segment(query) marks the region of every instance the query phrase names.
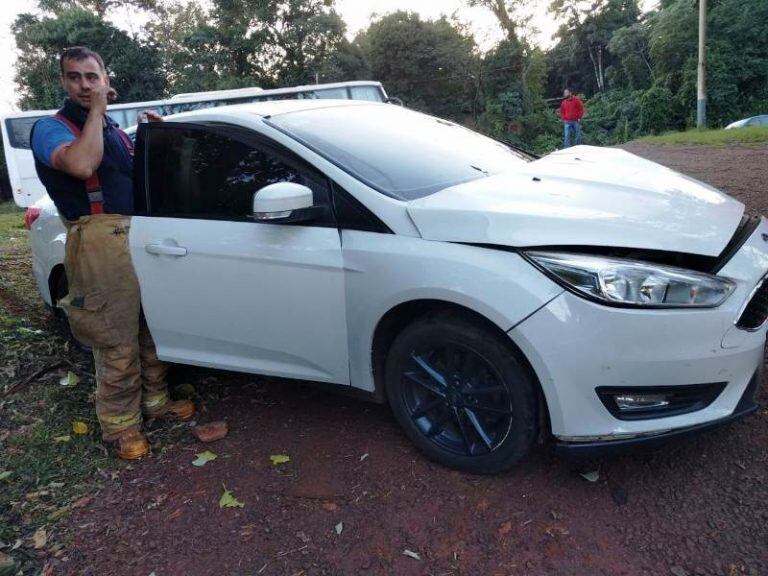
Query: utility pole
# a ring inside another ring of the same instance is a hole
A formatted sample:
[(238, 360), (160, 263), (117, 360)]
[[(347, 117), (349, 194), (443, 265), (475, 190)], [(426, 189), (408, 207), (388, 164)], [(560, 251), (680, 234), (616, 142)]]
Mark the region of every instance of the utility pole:
[(702, 129), (706, 128), (706, 66), (705, 57), (706, 51), (707, 19), (707, 0), (699, 0), (699, 34), (698, 57), (697, 103), (697, 128)]

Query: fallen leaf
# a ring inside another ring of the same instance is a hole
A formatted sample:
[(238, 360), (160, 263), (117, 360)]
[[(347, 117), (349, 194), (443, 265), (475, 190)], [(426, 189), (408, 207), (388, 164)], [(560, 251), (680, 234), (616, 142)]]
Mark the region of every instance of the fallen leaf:
[(66, 435), (62, 436), (58, 436), (53, 438), (54, 443), (55, 442), (70, 442), (71, 440), (71, 436), (69, 435)]
[(88, 427), (86, 423), (79, 421), (74, 421), (72, 424), (72, 432), (79, 435), (83, 435), (88, 433)]
[(361, 462), (366, 459), (369, 455), (367, 452), (360, 457), (360, 460)]
[(222, 485), (223, 490), (223, 494), (220, 498), (219, 503), (220, 508), (244, 507), (244, 503), (239, 501), (232, 495), (231, 491), (227, 490), (225, 485)]
[(226, 422), (222, 421), (218, 421), (196, 426), (192, 430), (193, 433), (198, 440), (205, 443), (209, 443), (224, 438), (228, 433), (228, 427)]
[(288, 455), (280, 454), (278, 455), (271, 455), (270, 458), (272, 464), (276, 466), (279, 465), (287, 463), (290, 461), (290, 457)]
[(0, 481), (4, 480), (8, 478), (12, 475), (12, 471), (2, 471), (4, 472), (0, 472)]
[(402, 554), (416, 560), (421, 560), (420, 555), (417, 553), (407, 549), (405, 549)]
[(670, 572), (675, 576), (688, 576), (688, 572), (683, 568), (679, 566), (675, 566), (670, 568)]
[(40, 528), (34, 532), (32, 539), (35, 549), (41, 549), (46, 546), (47, 540), (47, 534), (44, 528)]
[(504, 523), (499, 527), (497, 532), (499, 536), (503, 537), (510, 533), (512, 529), (512, 525), (511, 521), (508, 521)]
[(583, 473), (580, 475), (588, 481), (593, 483), (598, 481), (600, 477), (599, 473), (599, 470)]
[(335, 532), (336, 530), (337, 535), (341, 535), (342, 532), (344, 527), (343, 524), (343, 522), (339, 522), (335, 527)]
[(200, 467), (204, 466), (208, 462), (214, 460), (218, 457), (216, 454), (208, 450), (196, 454), (196, 459), (192, 463), (193, 466)]
[(60, 379), (59, 384), (63, 386), (69, 387), (76, 386), (80, 380), (78, 376), (72, 371), (68, 371), (66, 375)]

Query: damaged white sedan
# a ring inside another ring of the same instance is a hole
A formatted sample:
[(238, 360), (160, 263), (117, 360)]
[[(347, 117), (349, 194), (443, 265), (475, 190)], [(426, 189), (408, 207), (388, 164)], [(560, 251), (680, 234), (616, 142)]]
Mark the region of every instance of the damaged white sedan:
[[(753, 397), (760, 380), (768, 305), (768, 222), (746, 217), (743, 205), (709, 186), (620, 150), (579, 146), (537, 159), (452, 123), (393, 106), (345, 101), (284, 101), (197, 111), (139, 127), (136, 144), (136, 208), (130, 232), (131, 255), (140, 281), (144, 311), (161, 357), (168, 361), (328, 383), (356, 389), (388, 403), (406, 434), (427, 456), (446, 465), (474, 472), (495, 472), (512, 466), (530, 451), (536, 439), (551, 434), (560, 451), (589, 454), (654, 443), (733, 420), (756, 409)], [(53, 305), (65, 294), (62, 228), (49, 201), (30, 216), (36, 278), (45, 301)]]

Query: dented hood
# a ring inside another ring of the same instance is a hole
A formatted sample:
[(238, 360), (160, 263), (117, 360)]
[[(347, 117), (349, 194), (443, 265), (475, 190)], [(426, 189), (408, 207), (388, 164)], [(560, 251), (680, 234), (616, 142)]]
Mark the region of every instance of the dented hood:
[(620, 149), (578, 146), (551, 154), (512, 171), (457, 185), (408, 203), (408, 211), (423, 238), (433, 240), (502, 245), (514, 247), (547, 246), (595, 246), (661, 250), (712, 256), (719, 255), (735, 232), (744, 212), (744, 205), (712, 187)]

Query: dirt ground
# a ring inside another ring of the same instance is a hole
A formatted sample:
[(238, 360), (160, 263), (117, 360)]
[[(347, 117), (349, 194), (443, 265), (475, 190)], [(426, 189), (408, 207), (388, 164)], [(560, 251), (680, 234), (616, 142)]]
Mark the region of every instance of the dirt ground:
[[(387, 408), (323, 392), (305, 385), (187, 368), (176, 378), (193, 384), (204, 408), (200, 421), (226, 419), (231, 431), (226, 439), (203, 447), (191, 438), (171, 446), (155, 445), (153, 457), (121, 468), (89, 502), (68, 519), (74, 540), (67, 552), (49, 563), (52, 574), (165, 576), (186, 575), (460, 575), (655, 576), (768, 574), (768, 412), (764, 409), (749, 419), (649, 454), (636, 454), (575, 465), (554, 456), (547, 445), (508, 474), (481, 478), (444, 469), (423, 459), (401, 434)], [(768, 213), (768, 147), (735, 147), (726, 149), (632, 146), (626, 148), (720, 187), (744, 201), (752, 212)], [(221, 509), (218, 501), (225, 487), (244, 506)], [(218, 457), (201, 467), (192, 466), (195, 454), (209, 448)], [(273, 466), (270, 455), (288, 454), (290, 462)], [(590, 483), (579, 473), (599, 470), (599, 480)]]

